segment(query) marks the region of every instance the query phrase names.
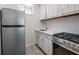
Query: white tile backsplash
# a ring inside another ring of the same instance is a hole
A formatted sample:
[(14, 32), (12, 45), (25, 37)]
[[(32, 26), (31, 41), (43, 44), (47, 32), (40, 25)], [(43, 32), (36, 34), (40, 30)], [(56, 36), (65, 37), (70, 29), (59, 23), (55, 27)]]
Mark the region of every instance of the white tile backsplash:
[(79, 34), (79, 15), (76, 16), (66, 17), (65, 17), (52, 20), (47, 21), (47, 25), (48, 29), (47, 31), (49, 31), (53, 33), (60, 32), (67, 32)]

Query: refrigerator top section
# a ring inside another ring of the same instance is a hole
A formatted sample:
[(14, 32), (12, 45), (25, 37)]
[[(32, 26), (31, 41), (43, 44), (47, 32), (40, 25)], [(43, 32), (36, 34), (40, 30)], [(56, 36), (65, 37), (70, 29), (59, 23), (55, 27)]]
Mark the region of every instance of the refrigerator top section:
[(21, 11), (16, 10), (12, 9), (4, 8), (2, 10), (2, 25), (24, 25), (25, 13)]

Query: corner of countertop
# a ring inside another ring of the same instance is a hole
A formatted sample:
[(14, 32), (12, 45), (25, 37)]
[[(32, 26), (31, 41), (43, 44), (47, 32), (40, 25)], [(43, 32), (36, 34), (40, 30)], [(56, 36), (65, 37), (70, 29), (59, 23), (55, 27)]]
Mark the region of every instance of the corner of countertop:
[(51, 31), (49, 33), (46, 29), (46, 31), (42, 31), (38, 29), (36, 29), (34, 30), (45, 34), (52, 35), (53, 35)]

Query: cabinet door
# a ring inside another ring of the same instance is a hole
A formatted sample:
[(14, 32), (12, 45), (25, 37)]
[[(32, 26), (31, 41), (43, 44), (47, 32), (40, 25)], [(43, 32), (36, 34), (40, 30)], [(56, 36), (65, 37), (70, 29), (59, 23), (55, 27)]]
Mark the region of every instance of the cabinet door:
[(57, 9), (57, 4), (48, 4), (46, 7), (47, 11), (46, 9), (47, 18), (55, 17), (58, 16)]
[(47, 5), (44, 4), (40, 5), (40, 19), (45, 19), (46, 17), (46, 13), (45, 15), (46, 11), (46, 6)]
[(62, 15), (61, 4), (53, 4), (52, 7), (52, 11), (53, 17), (57, 17)]
[(79, 4), (75, 4), (73, 5), (74, 7), (74, 11), (79, 11)]
[(46, 10), (47, 18), (49, 18), (53, 17), (53, 6), (52, 8), (53, 4), (47, 4), (46, 6)]
[(62, 7), (61, 9), (62, 5), (63, 4), (47, 4), (46, 9), (47, 18), (50, 18), (60, 16), (62, 15)]
[(43, 48), (43, 37), (41, 32), (39, 35), (39, 39), (38, 42), (39, 40), (38, 44), (41, 49)]
[(61, 8), (62, 8), (62, 12), (63, 14), (68, 12), (68, 5), (67, 4), (63, 4)]
[(57, 4), (56, 8), (57, 6), (56, 10), (57, 8), (57, 16), (61, 16), (62, 14), (62, 4)]
[(48, 55), (50, 55), (54, 52), (52, 50), (53, 45), (52, 47), (52, 41), (48, 39), (44, 38), (43, 47), (44, 52)]
[(73, 4), (63, 4), (62, 7), (62, 13), (65, 14), (73, 13), (74, 9), (74, 8)]
[(74, 9), (74, 5), (73, 4), (69, 4), (67, 5), (68, 7), (68, 11), (69, 13), (73, 13)]

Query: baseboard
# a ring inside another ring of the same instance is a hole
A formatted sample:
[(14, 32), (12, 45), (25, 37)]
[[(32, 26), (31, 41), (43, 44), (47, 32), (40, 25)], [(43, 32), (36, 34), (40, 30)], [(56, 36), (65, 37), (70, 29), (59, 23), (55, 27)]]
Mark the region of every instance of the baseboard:
[(26, 48), (36, 44), (37, 43), (32, 43), (30, 44), (26, 44)]

